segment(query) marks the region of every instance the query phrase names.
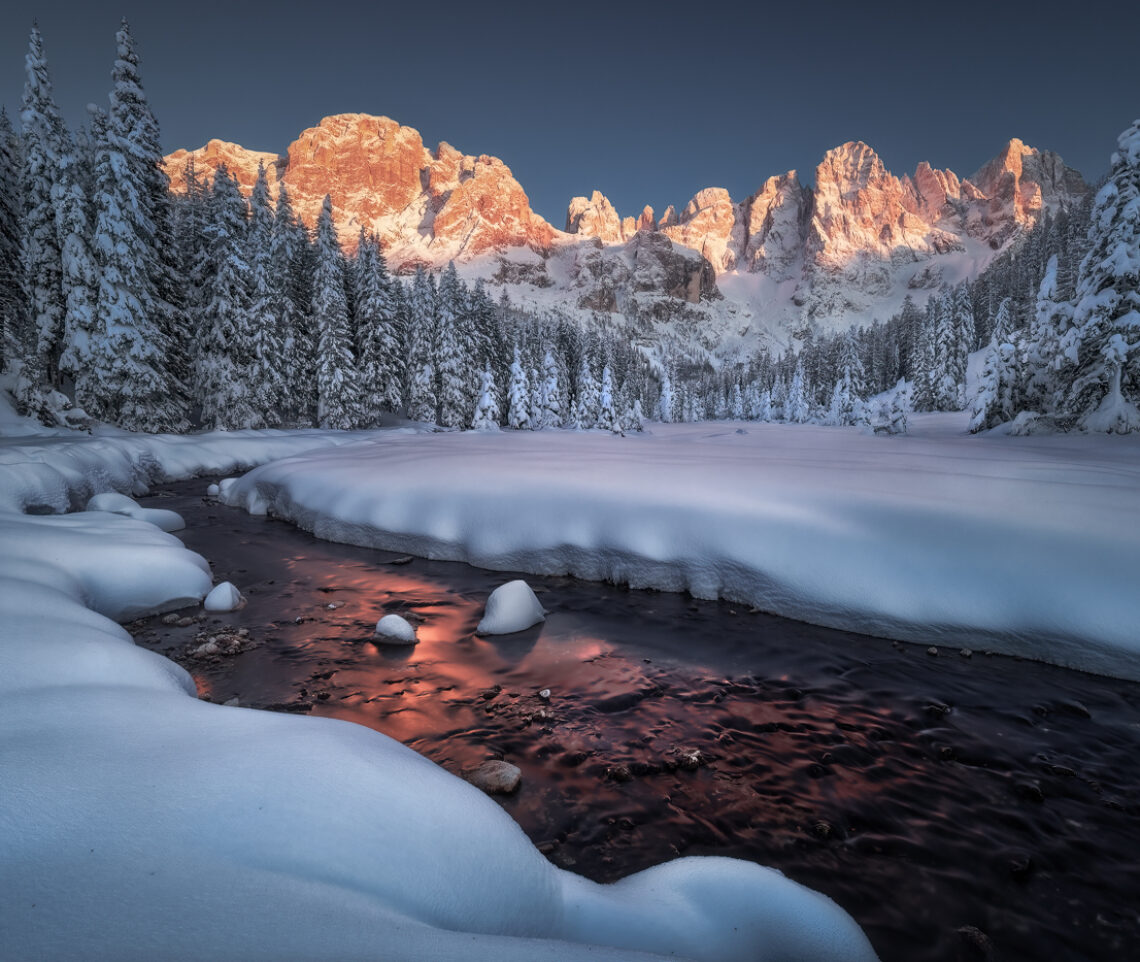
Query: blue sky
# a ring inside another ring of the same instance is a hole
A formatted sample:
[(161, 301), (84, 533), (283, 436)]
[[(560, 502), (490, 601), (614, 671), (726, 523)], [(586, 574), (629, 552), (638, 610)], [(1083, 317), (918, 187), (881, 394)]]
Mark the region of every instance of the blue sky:
[(1086, 0), (1059, 16), (1052, 5), (1024, 2), (932, 4), (900, 3), (639, 3), (450, 3), (242, 3), (31, 2), (8, 0), (0, 13), (0, 101), (18, 113), (28, 28), (38, 17), (61, 109), (70, 124), (83, 122), (86, 102), (105, 102), (117, 23), (125, 13), (139, 43), (144, 84), (160, 121), (166, 148), (195, 147), (214, 137), (282, 153), (294, 136), (330, 113), (382, 113), (419, 130), (430, 147), (444, 139), (466, 153), (499, 155), (513, 170), (538, 212), (561, 227), (569, 197), (601, 189), (623, 214), (684, 203), (701, 187), (722, 186), (741, 199), (772, 175), (797, 167), (806, 181), (825, 150), (847, 140), (864, 139), (901, 176), (923, 159), (967, 177), (1013, 136), (1053, 150), (1093, 179), (1104, 172), (1118, 132), (1140, 113), (1134, 46), (1140, 31), (1140, 4)]

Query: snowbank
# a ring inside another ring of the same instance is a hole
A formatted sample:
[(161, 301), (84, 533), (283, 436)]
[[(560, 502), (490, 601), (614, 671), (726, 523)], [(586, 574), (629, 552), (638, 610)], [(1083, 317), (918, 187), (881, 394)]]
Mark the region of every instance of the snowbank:
[(500, 569), (576, 576), (740, 601), (801, 620), (902, 640), (992, 649), (1101, 673), (1140, 679), (1140, 590), (1140, 439), (1075, 436), (1016, 438), (967, 436), (961, 415), (915, 416), (910, 437), (876, 438), (846, 429), (752, 423), (739, 435), (734, 424), (656, 426), (652, 436), (621, 439), (592, 432), (389, 435), (285, 459), (251, 471), (224, 495), (232, 505), (256, 504), (325, 538)]
[(29, 447), (0, 451), (0, 626), (0, 891), (4, 891), (4, 950), (11, 958), (110, 960), (409, 960), (628, 960), (669, 957), (870, 962), (875, 956), (858, 926), (833, 903), (765, 868), (729, 859), (682, 859), (610, 886), (599, 886), (551, 866), (504, 811), (477, 789), (387, 737), (351, 723), (213, 705), (196, 700), (192, 679), (174, 663), (136, 647), (116, 621), (197, 601), (211, 588), (207, 563), (158, 527), (119, 514), (93, 511), (61, 516), (20, 514), (21, 505), (43, 510), (86, 501), (93, 491), (136, 487), (152, 477), (229, 470), (256, 457), (312, 445), (313, 438), (267, 438), (99, 439)]

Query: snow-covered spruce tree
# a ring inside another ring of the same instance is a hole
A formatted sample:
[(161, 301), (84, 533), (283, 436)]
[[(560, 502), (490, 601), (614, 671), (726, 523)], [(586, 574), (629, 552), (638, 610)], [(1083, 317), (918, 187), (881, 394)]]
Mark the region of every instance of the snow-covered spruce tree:
[(527, 375), (520, 356), (519, 349), (516, 345), (510, 371), (510, 381), (508, 395), (508, 427), (517, 430), (527, 430), (532, 428), (532, 417), (530, 409), (530, 390)]
[(410, 420), (433, 424), (437, 407), (434, 391), (435, 378), (434, 373), (434, 365), (430, 362), (422, 365), (412, 381), (409, 390), (411, 399), (407, 409), (407, 415)]
[(475, 374), (471, 364), (474, 354), (474, 340), (469, 329), (465, 289), (458, 277), (454, 262), (450, 262), (442, 274), (438, 290), (438, 311), (436, 357), (436, 372), (437, 424), (448, 427), (466, 427), (472, 409)]
[(496, 432), (500, 430), (500, 411), (498, 401), (498, 392), (494, 382), (493, 374), (489, 362), (485, 367), (481, 377), (479, 397), (472, 418), (472, 428), (477, 431), (486, 432)]
[[(437, 295), (432, 278), (418, 265), (407, 296), (406, 369), (408, 380), (404, 393), (409, 416), (414, 420), (434, 421), (436, 404), (435, 391), (436, 378), (435, 373), (437, 342)], [(421, 375), (426, 367), (430, 375), (426, 382)], [(429, 406), (431, 413), (424, 417)]]
[(396, 303), (391, 280), (377, 239), (362, 229), (353, 268), (354, 298), (354, 327), (357, 346), (358, 370), (363, 408), (363, 424), (376, 425), (382, 412), (398, 412), (402, 406), (403, 358)]
[(13, 360), (18, 360), (21, 354), (21, 339), (25, 309), (24, 287), (21, 266), (21, 211), (22, 205), (20, 185), (22, 163), (22, 150), (19, 138), (13, 131), (6, 110), (0, 106), (0, 372), (5, 371)]
[(999, 307), (991, 340), (985, 354), (977, 392), (971, 408), (970, 432), (974, 433), (991, 428), (1013, 418), (1015, 412), (1015, 397), (1019, 376), (1018, 352), (1013, 342), (1011, 327), (1011, 313), (1009, 299), (1005, 299)]
[(273, 253), (273, 232), (275, 216), (270, 199), (265, 167), (259, 163), (258, 173), (250, 198), (250, 215), (245, 260), (252, 268), (249, 316), (250, 334), (250, 357), (247, 369), (247, 384), (250, 402), (259, 424), (274, 426), (282, 423), (287, 391), (284, 328), (279, 312), (281, 304), (274, 284)]
[(92, 233), (88, 217), (88, 199), (84, 190), (81, 169), (86, 158), (81, 156), (77, 145), (69, 142), (61, 155), (58, 188), (56, 198), (57, 229), (61, 245), (61, 280), (65, 305), (64, 337), (59, 369), (73, 379), (75, 399), (79, 406), (86, 409), (89, 400), (101, 402), (99, 386), (96, 382), (99, 370), (92, 353), (94, 342), (102, 336), (102, 327), (97, 323), (96, 306), (98, 286), (96, 267), (90, 245)]
[(206, 228), (208, 255), (214, 271), (205, 279), (203, 314), (195, 345), (195, 395), (201, 410), (201, 419), (204, 426), (229, 430), (260, 426), (249, 386), (247, 373), (252, 359), (250, 312), (251, 302), (250, 280), (251, 271), (246, 258), (247, 207), (235, 181), (223, 165), (216, 171), (210, 195), (208, 221)]
[(811, 419), (811, 408), (808, 396), (808, 389), (805, 381), (804, 364), (801, 357), (797, 362), (788, 391), (785, 416), (787, 421), (794, 423), (805, 423)]
[(28, 414), (49, 419), (43, 391), (59, 382), (57, 364), (62, 345), (65, 310), (61, 274), (61, 254), (56, 226), (54, 197), (59, 173), (63, 125), (52, 95), (52, 88), (40, 32), (33, 26), (25, 62), (26, 76), (21, 113), (23, 133), (23, 164), (21, 176), (21, 258), (26, 307), (20, 339), (23, 365), (17, 399)]
[(739, 383), (734, 383), (729, 401), (729, 415), (734, 420), (742, 420), (745, 414), (744, 403), (744, 398)]
[(1077, 279), (1072, 328), (1064, 347), (1075, 366), (1075, 377), (1065, 399), (1065, 410), (1083, 430), (1120, 433), (1140, 430), (1140, 120), (1136, 121), (1120, 135), (1107, 182), (1097, 194), (1089, 235), (1089, 249), (1082, 262)]
[(932, 296), (923, 315), (915, 320), (916, 326), (912, 351), (910, 357), (910, 380), (913, 386), (913, 403), (915, 411), (933, 411), (936, 405), (936, 386), (939, 376), (936, 371), (935, 358), (935, 334), (939, 313), (939, 298)]
[(587, 352), (583, 352), (580, 367), (578, 379), (578, 392), (574, 404), (572, 415), (573, 420), (578, 428), (585, 429), (593, 428), (597, 423), (599, 415), (599, 388)]
[(295, 217), (285, 184), (279, 184), (270, 243), (269, 282), (273, 303), (273, 314), (277, 318), (283, 363), (282, 405), (287, 419), (304, 424), (314, 422), (316, 407), (315, 344), (306, 309), (308, 279), (303, 274), (310, 245), (306, 231)]
[(865, 390), (864, 368), (852, 333), (847, 332), (839, 336), (839, 351), (837, 377), (830, 401), (828, 415), (829, 422), (836, 425), (853, 425), (858, 421), (861, 414), (862, 400)]
[(773, 420), (773, 399), (771, 390), (766, 389), (760, 393), (755, 419), (762, 422), (769, 422)]
[(623, 434), (621, 420), (616, 402), (612, 376), (609, 365), (605, 365), (603, 369), (598, 404), (598, 413), (596, 425), (600, 429), (610, 431), (615, 434)]
[(316, 355), (317, 413), (318, 425), (323, 428), (350, 429), (357, 423), (357, 382), (353, 356), (345, 285), (344, 260), (333, 222), (331, 196), (326, 194), (317, 223), (317, 261), (314, 282), (312, 311), (317, 337)]
[(139, 61), (129, 26), (124, 18), (116, 35), (117, 56), (112, 69), (112, 88), (109, 98), (109, 127), (137, 189), (137, 223), (148, 232), (149, 250), (145, 268), (150, 289), (149, 297), (151, 317), (165, 344), (164, 378), (172, 393), (166, 404), (170, 419), (184, 422), (188, 399), (190, 335), (184, 305), (184, 286), (174, 245), (172, 204), (161, 144), (160, 130), (143, 88), (139, 71)]
[(661, 384), (661, 389), (656, 411), (658, 420), (663, 423), (671, 423), (674, 419), (674, 410), (675, 398), (671, 373), (668, 364), (662, 369)]
[[(1064, 399), (1060, 386), (1065, 379), (1063, 373), (1070, 365), (1061, 349), (1062, 339), (1068, 334), (1072, 321), (1072, 305), (1060, 297), (1059, 290), (1059, 259), (1053, 254), (1048, 260), (1039, 289), (1034, 313), (1017, 358), (1018, 379), (1011, 401), (1013, 414), (1026, 410), (1041, 413), (1053, 412)], [(995, 330), (1003, 326), (1011, 343), (1016, 343), (1011, 332), (1009, 301), (1004, 299), (998, 313)]]
[(166, 365), (171, 347), (160, 326), (151, 270), (155, 236), (139, 201), (140, 185), (126, 159), (120, 141), (107, 116), (96, 110), (92, 116), (92, 136), (96, 151), (95, 192), (93, 200), (94, 230), (91, 246), (99, 280), (95, 306), (97, 334), (90, 346), (90, 390), (83, 405), (89, 414), (131, 430), (154, 432), (183, 430), (186, 426), (184, 400)]
[(908, 427), (908, 416), (912, 410), (912, 398), (911, 389), (905, 381), (900, 378), (890, 395), (888, 429), (889, 434), (906, 434)]
[(562, 379), (558, 362), (554, 352), (548, 349), (545, 353), (543, 364), (543, 381), (542, 392), (543, 398), (542, 427), (560, 427), (566, 418), (565, 401), (562, 386)]

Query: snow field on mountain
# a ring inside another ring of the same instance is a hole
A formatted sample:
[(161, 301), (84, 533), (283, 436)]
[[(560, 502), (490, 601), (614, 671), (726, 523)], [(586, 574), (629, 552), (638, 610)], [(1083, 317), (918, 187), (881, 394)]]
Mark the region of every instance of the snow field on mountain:
[(1104, 674), (1140, 679), (1140, 591), (1140, 439), (1073, 435), (1029, 438), (966, 437), (964, 415), (914, 416), (911, 436), (882, 439), (850, 429), (764, 424), (656, 425), (646, 436), (622, 438), (596, 432), (504, 432), (500, 434), (379, 435), (361, 442), (287, 458), (253, 470), (228, 490), (226, 501), (291, 520), (323, 538), (508, 570), (575, 576), (739, 601), (799, 620), (920, 643), (993, 650)]
[(252, 432), (180, 438), (65, 439), (0, 446), (0, 751), (0, 890), (5, 892), (4, 949), (12, 958), (110, 960), (310, 960), (587, 959), (827, 960), (871, 962), (875, 955), (856, 924), (832, 902), (769, 869), (726, 858), (684, 858), (603, 887), (551, 866), (501, 808), (481, 792), (385, 736), (351, 723), (215, 705), (198, 701), (191, 676), (171, 661), (137, 647), (117, 622), (199, 601), (212, 587), (208, 564), (154, 524), (105, 510), (59, 515), (20, 513), (67, 507), (118, 485), (137, 492), (146, 481), (234, 469), (258, 459), (346, 441), (344, 434)]

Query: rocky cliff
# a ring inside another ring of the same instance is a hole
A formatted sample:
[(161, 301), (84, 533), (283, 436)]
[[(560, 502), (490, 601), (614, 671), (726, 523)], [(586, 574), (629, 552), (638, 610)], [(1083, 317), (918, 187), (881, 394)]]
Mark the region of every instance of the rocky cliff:
[(390, 265), (399, 272), (419, 263), (440, 266), (453, 259), (494, 282), (510, 285), (517, 300), (660, 318), (683, 312), (697, 324), (703, 309), (711, 330), (732, 331), (731, 341), (781, 340), (810, 326), (836, 327), (889, 314), (909, 291), (921, 301), (927, 291), (978, 273), (998, 250), (1045, 214), (1077, 203), (1089, 190), (1080, 176), (1052, 152), (1036, 150), (1015, 139), (968, 180), (922, 162), (911, 176), (895, 177), (866, 143), (850, 142), (828, 152), (815, 170), (813, 187), (802, 185), (795, 171), (768, 178), (754, 194), (737, 202), (722, 188), (700, 190), (679, 213), (669, 206), (659, 219), (648, 205), (638, 215), (622, 217), (602, 192), (571, 199), (561, 232), (531, 210), (525, 191), (500, 159), (464, 154), (444, 142), (430, 152), (417, 131), (384, 117), (347, 114), (330, 117), (300, 135), (284, 155), (252, 151), (216, 140), (195, 151), (179, 151), (166, 158), (173, 188), (181, 189), (187, 159), (207, 178), (223, 163), (248, 192), (260, 165), (266, 166), (272, 189), (284, 183), (300, 216), (312, 225), (327, 192), (343, 244), (351, 249), (362, 227), (379, 235)]

